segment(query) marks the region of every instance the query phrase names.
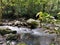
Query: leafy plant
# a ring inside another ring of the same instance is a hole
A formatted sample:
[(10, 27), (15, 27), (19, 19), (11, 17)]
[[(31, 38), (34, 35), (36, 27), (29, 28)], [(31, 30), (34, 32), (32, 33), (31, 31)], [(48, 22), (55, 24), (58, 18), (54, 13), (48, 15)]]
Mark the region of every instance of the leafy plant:
[[(56, 15), (56, 12), (58, 12), (59, 11), (59, 3), (58, 3), (58, 0), (56, 1), (55, 0), (50, 0), (48, 1), (48, 0), (1, 0), (0, 2), (3, 2), (1, 3), (3, 8), (2, 13), (3, 12), (3, 15), (4, 13), (6, 11), (6, 12), (11, 12), (9, 10), (7, 11), (7, 9), (6, 10), (4, 10), (6, 7), (9, 7), (10, 8), (10, 6), (15, 8), (15, 9), (16, 16), (20, 17), (19, 16), (25, 17), (28, 18), (28, 17), (34, 18), (35, 15), (37, 12), (42, 11), (42, 12), (47, 12), (51, 14), (53, 14)], [(58, 7), (57, 7), (57, 4), (58, 4)], [(7, 14), (8, 17), (8, 14)], [(27, 17), (27, 16), (29, 16)], [(60, 2), (60, 1), (59, 2)], [(57, 9), (58, 8), (58, 9)], [(0, 9), (1, 10), (1, 9)], [(0, 14), (1, 14), (1, 13)], [(5, 16), (5, 15), (4, 16)]]
[(36, 17), (39, 16), (38, 19), (42, 22), (53, 23), (57, 20), (55, 19), (54, 18), (54, 17), (49, 14), (44, 12), (45, 13), (41, 12), (38, 12), (36, 16)]

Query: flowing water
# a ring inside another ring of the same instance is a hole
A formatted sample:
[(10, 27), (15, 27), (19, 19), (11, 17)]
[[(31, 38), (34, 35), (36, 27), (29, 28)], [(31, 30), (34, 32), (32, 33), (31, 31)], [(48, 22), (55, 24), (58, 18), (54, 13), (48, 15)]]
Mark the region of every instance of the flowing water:
[[(55, 39), (53, 38), (57, 36), (53, 34), (47, 34), (42, 31), (44, 29), (42, 28), (30, 29), (29, 28), (19, 27), (7, 26), (0, 26), (0, 28), (4, 28), (4, 29), (8, 28), (12, 30), (13, 31), (17, 31), (17, 34), (21, 34), (21, 39), (23, 39), (24, 37), (24, 34), (28, 33), (32, 35), (32, 39), (22, 40), (26, 43), (28, 44), (26, 45), (37, 45), (37, 44), (40, 45), (49, 45), (51, 43), (52, 39)], [(10, 45), (17, 45), (18, 42), (14, 41), (9, 42), (11, 41), (7, 41), (7, 44), (5, 43), (1, 45), (6, 45), (4, 44), (8, 45), (10, 42)], [(26, 38), (28, 37), (25, 37), (25, 39)], [(1, 39), (1, 38), (0, 37), (0, 39)], [(33, 38), (34, 38), (34, 39), (33, 40)], [(39, 43), (40, 44), (38, 44), (38, 43)]]

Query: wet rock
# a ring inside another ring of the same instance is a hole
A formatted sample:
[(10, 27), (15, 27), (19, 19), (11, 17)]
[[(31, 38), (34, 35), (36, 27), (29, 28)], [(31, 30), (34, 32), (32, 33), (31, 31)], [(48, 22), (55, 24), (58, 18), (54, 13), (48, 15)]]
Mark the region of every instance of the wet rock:
[(30, 22), (35, 21), (35, 19), (29, 19), (28, 18), (27, 23), (32, 23)]
[(27, 22), (23, 22), (23, 25), (26, 26), (28, 25)]
[(19, 25), (21, 22), (20, 21), (16, 21), (15, 20), (14, 25)]
[(11, 26), (14, 24), (10, 22), (6, 25)]
[(58, 35), (55, 41), (56, 45), (60, 45), (60, 35)]
[[(0, 35), (0, 45), (3, 45), (4, 44), (6, 40), (6, 38), (5, 37)], [(5, 44), (5, 45), (6, 45), (7, 44)]]
[(33, 19), (29, 19), (28, 18), (27, 23), (30, 28), (35, 28), (40, 27), (40, 21), (38, 20)]
[(4, 26), (8, 24), (9, 23), (3, 23)]
[(15, 34), (6, 34), (5, 37), (6, 35), (6, 40), (8, 40), (12, 41), (12, 40), (16, 41), (17, 40), (17, 36), (19, 35)]

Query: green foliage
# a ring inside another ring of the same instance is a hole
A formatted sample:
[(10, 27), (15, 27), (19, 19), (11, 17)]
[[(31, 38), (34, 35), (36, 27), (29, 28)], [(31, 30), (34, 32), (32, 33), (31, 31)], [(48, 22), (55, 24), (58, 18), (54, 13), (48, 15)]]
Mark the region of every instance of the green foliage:
[(45, 13), (41, 12), (38, 12), (40, 13), (37, 13), (36, 17), (39, 16), (38, 19), (42, 22), (53, 23), (57, 20), (55, 19), (54, 18), (54, 17), (49, 14), (44, 12)]
[[(16, 17), (26, 17), (27, 18), (28, 15), (28, 19), (29, 17), (32, 17), (33, 19), (36, 13), (40, 11), (42, 11), (42, 12), (47, 12), (53, 15), (53, 14), (56, 15), (58, 11), (59, 12), (59, 3), (58, 3), (58, 0), (56, 1), (55, 0), (2, 0), (2, 9), (3, 9), (3, 14), (7, 14), (3, 16), (6, 16), (6, 15), (13, 18), (12, 15), (14, 15), (15, 19)], [(13, 9), (16, 11), (14, 13), (12, 11)], [(12, 10), (11, 7), (14, 7)], [(9, 16), (9, 13), (11, 16)], [(11, 15), (11, 14), (13, 14)], [(15, 16), (17, 16), (15, 17)], [(59, 1), (60, 2), (60, 1)], [(8, 7), (8, 8), (7, 8)]]

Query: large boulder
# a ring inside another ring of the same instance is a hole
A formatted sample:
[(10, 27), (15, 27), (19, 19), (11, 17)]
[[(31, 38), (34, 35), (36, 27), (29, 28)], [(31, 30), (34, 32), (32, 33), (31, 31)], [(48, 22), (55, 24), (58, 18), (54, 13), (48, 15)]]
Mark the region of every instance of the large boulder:
[(33, 19), (29, 19), (27, 20), (28, 26), (32, 27), (30, 28), (35, 28), (40, 27), (40, 21), (38, 20)]

